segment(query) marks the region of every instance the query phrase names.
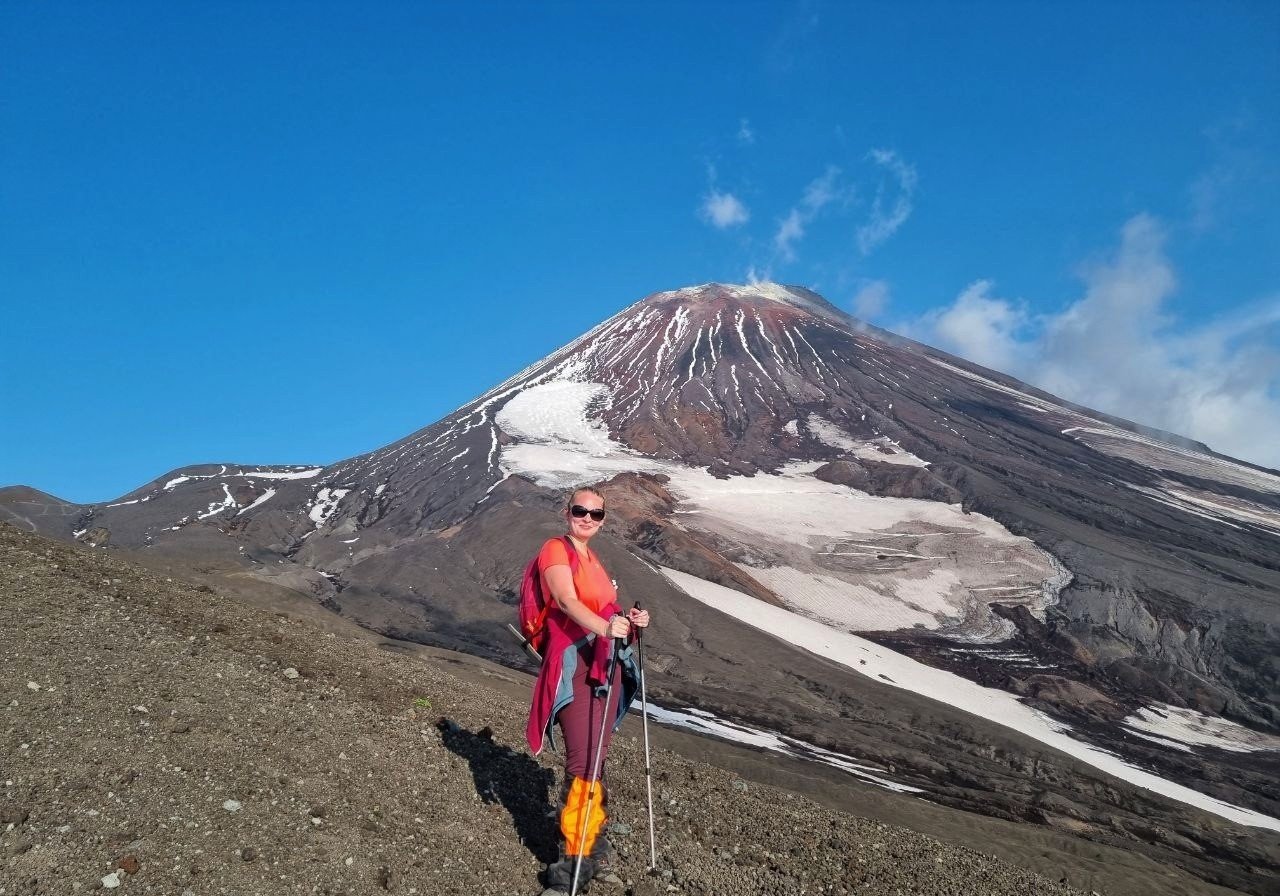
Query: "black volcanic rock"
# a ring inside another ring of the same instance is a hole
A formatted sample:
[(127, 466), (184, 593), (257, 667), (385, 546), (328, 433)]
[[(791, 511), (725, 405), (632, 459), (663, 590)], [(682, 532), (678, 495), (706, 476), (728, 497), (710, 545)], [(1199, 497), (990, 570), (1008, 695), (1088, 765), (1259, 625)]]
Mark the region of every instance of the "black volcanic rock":
[(857, 462), (840, 460), (827, 463), (815, 470), (813, 475), (819, 479), (887, 497), (910, 498), (959, 504), (963, 499), (962, 493), (926, 468), (879, 462), (865, 459)]

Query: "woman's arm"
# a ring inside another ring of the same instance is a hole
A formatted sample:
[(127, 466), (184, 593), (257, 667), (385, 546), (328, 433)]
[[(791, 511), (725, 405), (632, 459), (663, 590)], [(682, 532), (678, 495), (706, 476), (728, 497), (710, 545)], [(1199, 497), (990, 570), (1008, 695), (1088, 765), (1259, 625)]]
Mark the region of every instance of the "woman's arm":
[(616, 615), (609, 620), (603, 619), (579, 600), (573, 583), (571, 570), (568, 565), (559, 564), (548, 567), (545, 571), (547, 585), (558, 608), (572, 620), (583, 628), (601, 637), (626, 637), (629, 631), (630, 624), (625, 616)]

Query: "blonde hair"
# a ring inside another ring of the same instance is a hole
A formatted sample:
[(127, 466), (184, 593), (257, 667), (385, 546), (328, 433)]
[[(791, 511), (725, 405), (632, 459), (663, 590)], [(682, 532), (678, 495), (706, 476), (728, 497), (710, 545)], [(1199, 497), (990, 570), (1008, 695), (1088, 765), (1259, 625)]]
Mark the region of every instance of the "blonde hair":
[(599, 498), (603, 504), (605, 500), (603, 493), (598, 489), (592, 486), (582, 486), (574, 489), (567, 495), (566, 507), (570, 507), (574, 502), (574, 498), (579, 494), (584, 492), (592, 494)]

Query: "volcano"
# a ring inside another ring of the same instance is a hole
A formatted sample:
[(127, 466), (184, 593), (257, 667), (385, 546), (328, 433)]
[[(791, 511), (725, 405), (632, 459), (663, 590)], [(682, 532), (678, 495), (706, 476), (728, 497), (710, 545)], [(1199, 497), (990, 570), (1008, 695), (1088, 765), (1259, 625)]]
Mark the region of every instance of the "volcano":
[(791, 750), (844, 765), (856, 781), (908, 790), (945, 805), (1053, 826), (1179, 863), (1202, 877), (1255, 892), (1280, 882), (1280, 638), (1280, 473), (1217, 454), (1202, 444), (1075, 405), (1001, 374), (854, 320), (810, 290), (774, 284), (708, 284), (648, 296), (434, 424), (380, 450), (328, 466), (201, 465), (175, 470), (110, 503), (77, 506), (29, 488), (0, 489), (0, 519), (49, 535), (137, 553), (148, 562), (303, 591), (325, 606), (385, 635), (463, 650), (519, 667), (523, 656), (505, 634), (524, 562), (559, 525), (564, 492), (578, 484), (602, 484), (612, 513), (599, 549), (628, 599), (654, 609), (650, 688), (677, 723), (718, 733), (781, 732)]

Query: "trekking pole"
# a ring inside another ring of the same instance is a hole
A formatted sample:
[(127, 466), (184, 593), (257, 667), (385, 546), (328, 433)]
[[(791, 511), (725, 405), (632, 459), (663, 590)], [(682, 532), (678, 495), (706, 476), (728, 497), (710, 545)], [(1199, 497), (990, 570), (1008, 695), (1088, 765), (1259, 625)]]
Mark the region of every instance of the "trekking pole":
[[(650, 870), (656, 869), (656, 845), (655, 841), (651, 769), (650, 758), (650, 745), (648, 729), (647, 694), (644, 667), (643, 628), (636, 628), (636, 634), (640, 681), (643, 727), (643, 733), (647, 795), (647, 803), (651, 857)], [(638, 610), (642, 608), (638, 600), (633, 607)]]
[(595, 789), (600, 772), (603, 755), (604, 737), (608, 720), (608, 709), (620, 639), (612, 639), (611, 650), (607, 674), (600, 732), (587, 795), (586, 805), (583, 809), (583, 821), (578, 845), (579, 853), (576, 860), (570, 896), (576, 896), (581, 867), (584, 856), (583, 848)]

